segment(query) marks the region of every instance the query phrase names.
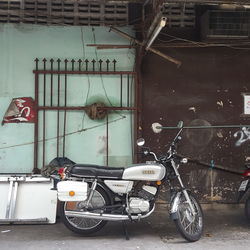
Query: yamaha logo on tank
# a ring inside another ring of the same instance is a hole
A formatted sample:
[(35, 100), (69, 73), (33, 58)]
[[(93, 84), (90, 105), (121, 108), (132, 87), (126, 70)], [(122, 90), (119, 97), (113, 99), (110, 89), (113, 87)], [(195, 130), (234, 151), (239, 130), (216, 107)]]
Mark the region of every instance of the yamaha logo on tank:
[(143, 170), (142, 173), (145, 174), (155, 174), (155, 171), (153, 170)]

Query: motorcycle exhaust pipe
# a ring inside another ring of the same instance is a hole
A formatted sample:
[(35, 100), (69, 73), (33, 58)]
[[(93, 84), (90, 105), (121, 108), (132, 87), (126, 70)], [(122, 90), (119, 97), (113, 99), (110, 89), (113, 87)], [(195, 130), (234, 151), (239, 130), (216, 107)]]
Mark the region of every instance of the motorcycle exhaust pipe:
[(155, 205), (147, 214), (143, 215), (132, 216), (124, 215), (106, 214), (87, 212), (66, 211), (65, 210), (65, 215), (69, 217), (75, 217), (86, 218), (103, 220), (112, 221), (124, 221), (132, 219), (133, 220), (139, 220), (147, 217), (152, 214), (155, 208)]

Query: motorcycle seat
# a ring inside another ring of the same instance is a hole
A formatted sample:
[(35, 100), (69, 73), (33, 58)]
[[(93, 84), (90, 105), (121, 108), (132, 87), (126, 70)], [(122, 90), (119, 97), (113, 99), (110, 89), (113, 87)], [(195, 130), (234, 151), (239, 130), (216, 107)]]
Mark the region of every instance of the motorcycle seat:
[(121, 179), (124, 171), (124, 168), (119, 168), (102, 166), (89, 164), (76, 164), (71, 167), (70, 167), (69, 171), (72, 176), (85, 177), (97, 178), (114, 179)]

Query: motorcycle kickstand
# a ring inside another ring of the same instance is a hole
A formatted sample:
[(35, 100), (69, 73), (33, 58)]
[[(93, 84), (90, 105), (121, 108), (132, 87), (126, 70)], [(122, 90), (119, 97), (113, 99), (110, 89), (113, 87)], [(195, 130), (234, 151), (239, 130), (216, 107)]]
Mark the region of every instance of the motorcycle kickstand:
[(122, 225), (126, 240), (130, 240), (129, 234), (127, 229), (127, 225), (126, 221), (122, 221)]

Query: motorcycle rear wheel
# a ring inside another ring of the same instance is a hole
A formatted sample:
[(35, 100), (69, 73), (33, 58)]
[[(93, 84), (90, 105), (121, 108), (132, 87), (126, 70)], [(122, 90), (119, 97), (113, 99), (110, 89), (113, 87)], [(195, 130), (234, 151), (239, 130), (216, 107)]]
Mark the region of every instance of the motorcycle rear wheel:
[(194, 207), (196, 214), (194, 215), (193, 216), (189, 205), (184, 195), (182, 194), (180, 198), (180, 203), (177, 212), (178, 217), (175, 221), (176, 226), (178, 230), (183, 237), (190, 242), (194, 242), (200, 239), (203, 231), (203, 221), (204, 221), (203, 217), (203, 213), (200, 205), (196, 198), (191, 194), (189, 193), (190, 200)]
[(250, 197), (246, 200), (245, 205), (245, 213), (246, 217), (250, 223)]
[[(62, 202), (59, 206), (61, 207), (59, 207), (61, 218), (65, 226), (70, 230), (74, 232), (83, 236), (87, 236), (88, 235), (96, 232), (103, 228), (106, 225), (107, 221), (100, 220), (98, 219), (82, 218), (78, 217), (68, 216), (65, 215), (65, 211), (69, 210), (71, 211), (75, 211), (79, 212), (82, 211), (84, 202), (79, 201), (77, 202)], [(89, 205), (92, 208), (96, 208), (108, 205), (110, 204), (110, 201), (107, 194), (106, 193), (103, 189), (97, 186)], [(91, 212), (96, 213), (100, 212), (98, 209)]]

